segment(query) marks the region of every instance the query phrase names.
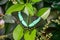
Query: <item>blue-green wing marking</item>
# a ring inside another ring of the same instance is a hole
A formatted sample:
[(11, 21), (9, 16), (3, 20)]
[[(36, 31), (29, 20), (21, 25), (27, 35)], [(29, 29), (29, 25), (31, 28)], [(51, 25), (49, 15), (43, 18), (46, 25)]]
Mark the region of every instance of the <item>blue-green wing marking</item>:
[(26, 23), (23, 19), (22, 14), (21, 16), (21, 12), (18, 12), (18, 16), (20, 21), (21, 21), (24, 26), (28, 27)]
[(29, 27), (33, 27), (35, 25), (39, 22), (41, 18), (39, 16), (39, 18), (32, 22), (29, 26)]
[(21, 16), (21, 12), (18, 12), (18, 16), (20, 21), (23, 21), (23, 17)]
[(28, 27), (25, 21), (23, 19), (22, 24), (27, 27)]

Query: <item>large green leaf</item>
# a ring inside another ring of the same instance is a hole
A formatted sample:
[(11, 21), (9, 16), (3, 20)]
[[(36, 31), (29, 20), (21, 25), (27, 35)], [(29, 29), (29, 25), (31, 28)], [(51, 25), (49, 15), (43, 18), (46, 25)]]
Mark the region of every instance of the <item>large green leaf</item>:
[(43, 1), (41, 0), (30, 0), (35, 3), (38, 2)]
[(33, 6), (29, 3), (27, 4), (26, 5), (26, 9), (27, 9), (29, 14), (32, 16), (34, 15), (34, 10)]
[(13, 34), (13, 36), (14, 40), (20, 40), (22, 38), (23, 34), (23, 29), (21, 25), (16, 25), (18, 26), (14, 29)]
[(44, 20), (49, 16), (50, 12), (50, 8), (43, 8), (41, 9), (40, 9), (36, 15), (39, 16), (41, 16)]
[(36, 29), (32, 30), (31, 34), (30, 31), (26, 31), (25, 36), (24, 34), (24, 39), (27, 40), (35, 40), (36, 34)]
[(12, 5), (6, 12), (6, 14), (11, 14), (13, 12), (17, 11), (21, 11), (24, 7), (24, 5), (20, 4), (14, 4), (16, 5)]

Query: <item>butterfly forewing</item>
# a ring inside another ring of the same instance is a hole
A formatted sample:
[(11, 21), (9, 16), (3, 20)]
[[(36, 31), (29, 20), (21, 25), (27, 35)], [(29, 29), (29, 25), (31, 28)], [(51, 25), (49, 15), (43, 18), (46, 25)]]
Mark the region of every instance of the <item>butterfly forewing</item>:
[(15, 23), (15, 17), (14, 17), (11, 15), (5, 15), (3, 18), (6, 24), (7, 23)]

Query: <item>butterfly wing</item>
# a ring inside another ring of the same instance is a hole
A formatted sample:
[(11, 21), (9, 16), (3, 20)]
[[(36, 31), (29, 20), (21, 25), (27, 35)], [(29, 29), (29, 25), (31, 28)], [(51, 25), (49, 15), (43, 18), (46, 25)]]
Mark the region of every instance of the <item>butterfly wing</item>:
[(24, 20), (21, 14), (21, 12), (18, 12), (18, 15), (19, 19), (23, 25), (27, 27), (27, 24)]
[(39, 16), (39, 18), (33, 21), (29, 26), (29, 27), (33, 27), (35, 25), (39, 22), (41, 18)]
[(6, 24), (7, 23), (15, 23), (15, 17), (14, 17), (11, 15), (5, 15), (3, 18)]

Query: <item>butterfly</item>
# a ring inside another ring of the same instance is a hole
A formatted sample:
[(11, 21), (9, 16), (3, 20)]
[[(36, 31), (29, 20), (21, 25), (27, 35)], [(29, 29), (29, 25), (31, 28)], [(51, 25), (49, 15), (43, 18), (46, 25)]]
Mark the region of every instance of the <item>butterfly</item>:
[(18, 15), (19, 19), (21, 22), (25, 27), (29, 27), (30, 28), (35, 26), (33, 25), (36, 25), (41, 19), (41, 17), (39, 17), (31, 23), (28, 25), (24, 20), (23, 15), (22, 17), (21, 12), (18, 12)]
[[(26, 18), (28, 17), (28, 15), (25, 15), (26, 13), (23, 14), (24, 13), (18, 12), (18, 17), (19, 17), (20, 22), (26, 27), (30, 27), (30, 28), (36, 26), (36, 25), (38, 26), (37, 24), (39, 24), (41, 26), (41, 24), (43, 24), (44, 25), (43, 22), (44, 22), (44, 20), (46, 20), (50, 13), (51, 8), (48, 8), (46, 11), (46, 12), (44, 12), (41, 16), (39, 16), (35, 19), (33, 17), (31, 17), (33, 21), (31, 22), (29, 24), (26, 22), (27, 21)], [(30, 17), (29, 20), (30, 20)], [(28, 14), (28, 13), (27, 13)], [(43, 21), (43, 22), (42, 22)], [(42, 23), (41, 23), (42, 22)]]

